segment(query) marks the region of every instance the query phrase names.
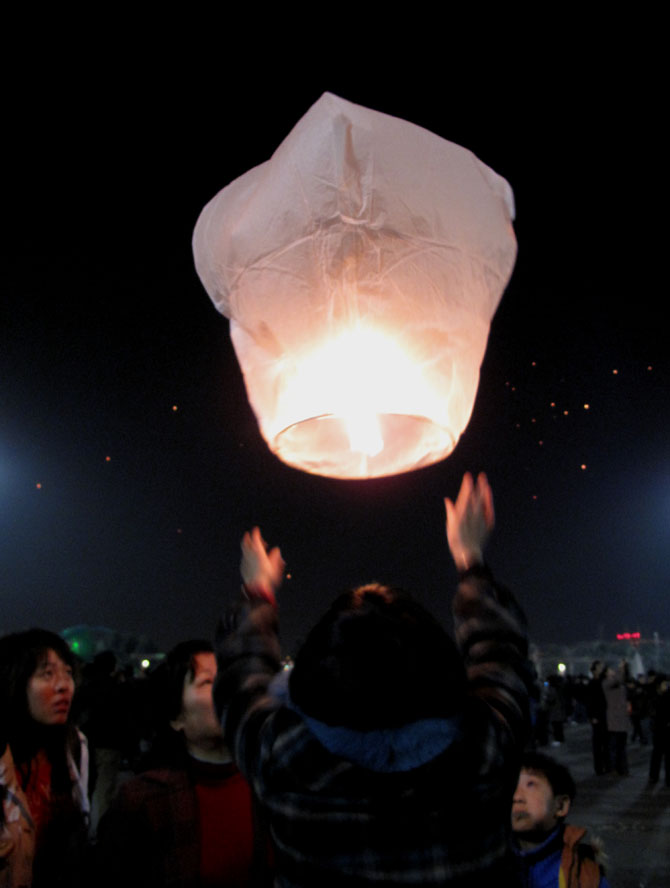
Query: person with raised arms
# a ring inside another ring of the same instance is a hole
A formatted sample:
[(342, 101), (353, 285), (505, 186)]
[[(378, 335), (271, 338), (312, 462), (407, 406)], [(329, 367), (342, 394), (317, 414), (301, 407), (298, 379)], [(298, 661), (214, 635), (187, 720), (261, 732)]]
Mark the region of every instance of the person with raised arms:
[(214, 696), (231, 753), (267, 810), (275, 849), (278, 885), (353, 888), (378, 884), (478, 887), (511, 883), (510, 810), (523, 747), (529, 733), (529, 690), (532, 680), (528, 666), (525, 617), (510, 592), (495, 582), (483, 559), (483, 548), (494, 523), (493, 496), (486, 477), (466, 474), (456, 501), (446, 500), (448, 546), (461, 576), (453, 602), (456, 643), (421, 605), (399, 589), (376, 584), (362, 586), (338, 597), (311, 632), (298, 653), (286, 687), (281, 688), (276, 594), (285, 566), (278, 548), (268, 549), (257, 527), (243, 536), (241, 569), (246, 599), (223, 614), (216, 640), (218, 667)]

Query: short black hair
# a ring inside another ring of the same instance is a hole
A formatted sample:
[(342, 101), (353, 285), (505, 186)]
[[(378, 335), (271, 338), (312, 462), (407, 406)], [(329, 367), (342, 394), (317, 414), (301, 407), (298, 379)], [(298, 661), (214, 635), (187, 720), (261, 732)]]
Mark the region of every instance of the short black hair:
[(435, 618), (405, 591), (377, 584), (368, 584), (341, 595), (311, 631), (298, 654), (289, 681), (291, 700), (306, 714), (323, 722), (365, 731), (398, 727), (424, 718), (446, 718), (461, 709), (466, 693), (465, 669), (455, 644)]
[(527, 751), (522, 757), (520, 770), (538, 774), (544, 777), (551, 786), (554, 796), (567, 796), (572, 803), (576, 795), (576, 785), (568, 768), (554, 759), (547, 755), (536, 751)]

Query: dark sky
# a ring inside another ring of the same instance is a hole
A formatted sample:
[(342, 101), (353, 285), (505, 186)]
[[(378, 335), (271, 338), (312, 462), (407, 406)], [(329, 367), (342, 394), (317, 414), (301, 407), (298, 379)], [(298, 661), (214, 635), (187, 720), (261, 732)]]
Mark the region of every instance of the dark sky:
[[(417, 46), (410, 70), (294, 59), (291, 69), (257, 53), (252, 72), (224, 53), (188, 63), (175, 42), (162, 51), (114, 46), (44, 52), (34, 46), (23, 62), (31, 77), (15, 77), (6, 110), (5, 215), (10, 227), (2, 242), (0, 489), (0, 633), (36, 624), (55, 629), (86, 622), (149, 635), (162, 645), (211, 632), (221, 601), (237, 588), (240, 533), (259, 522), (267, 540), (281, 545), (291, 576), (282, 593), (282, 626), (290, 646), (341, 588), (373, 578), (409, 587), (444, 620), (455, 576), (444, 543), (443, 495), (455, 496), (463, 470), (487, 470), (495, 492), (498, 524), (488, 552), (494, 571), (516, 591), (528, 613), (534, 640), (568, 642), (629, 631), (670, 633), (668, 526), (670, 507), (667, 323), (660, 300), (667, 302), (667, 283), (660, 279), (659, 180), (663, 178), (662, 95), (653, 60), (576, 43), (525, 59), (504, 48), (492, 62), (472, 51), (466, 63), (442, 56), (429, 66)], [(200, 208), (229, 181), (266, 158), (324, 90), (414, 122), (470, 149), (511, 183), (517, 200), (518, 265), (493, 323), (472, 420), (452, 456), (430, 469), (372, 482), (341, 482), (309, 476), (284, 466), (266, 450), (250, 410), (224, 319), (216, 313), (195, 274), (189, 241)]]

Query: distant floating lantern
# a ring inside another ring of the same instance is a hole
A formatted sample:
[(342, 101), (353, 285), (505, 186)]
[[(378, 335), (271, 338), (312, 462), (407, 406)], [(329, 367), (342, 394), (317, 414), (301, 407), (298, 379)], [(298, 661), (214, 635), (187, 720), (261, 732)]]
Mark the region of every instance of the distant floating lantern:
[(267, 446), (283, 461), (305, 471), (337, 478), (361, 479), (389, 475), (433, 464), (451, 453), (470, 418), (491, 320), (514, 266), (513, 197), (509, 184), (467, 150), (408, 122), (324, 94), (292, 130), (270, 159), (232, 182), (206, 205), (196, 225), (193, 245), (197, 271), (214, 304), (230, 320), (232, 340), (244, 375), (248, 396)]

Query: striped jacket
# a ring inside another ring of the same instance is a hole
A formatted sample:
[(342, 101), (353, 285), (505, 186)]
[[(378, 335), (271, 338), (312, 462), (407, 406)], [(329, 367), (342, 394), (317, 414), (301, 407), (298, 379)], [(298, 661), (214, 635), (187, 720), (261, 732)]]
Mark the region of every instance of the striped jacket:
[(525, 618), (510, 593), (495, 583), (487, 569), (479, 566), (462, 576), (453, 604), (456, 638), (466, 666), (470, 691), (462, 712), (450, 719), (418, 722), (393, 731), (358, 732), (329, 727), (304, 716), (289, 701), (273, 693), (271, 683), (281, 665), (276, 612), (272, 604), (256, 601), (224, 614), (217, 635), (218, 674), (215, 698), (223, 718), (227, 739), (241, 769), (269, 811), (280, 887), (317, 886), (324, 888), (357, 888), (385, 883), (396, 886), (479, 886), (508, 884), (510, 806), (518, 775), (518, 759), (528, 732), (528, 696), (531, 679), (526, 660)]

